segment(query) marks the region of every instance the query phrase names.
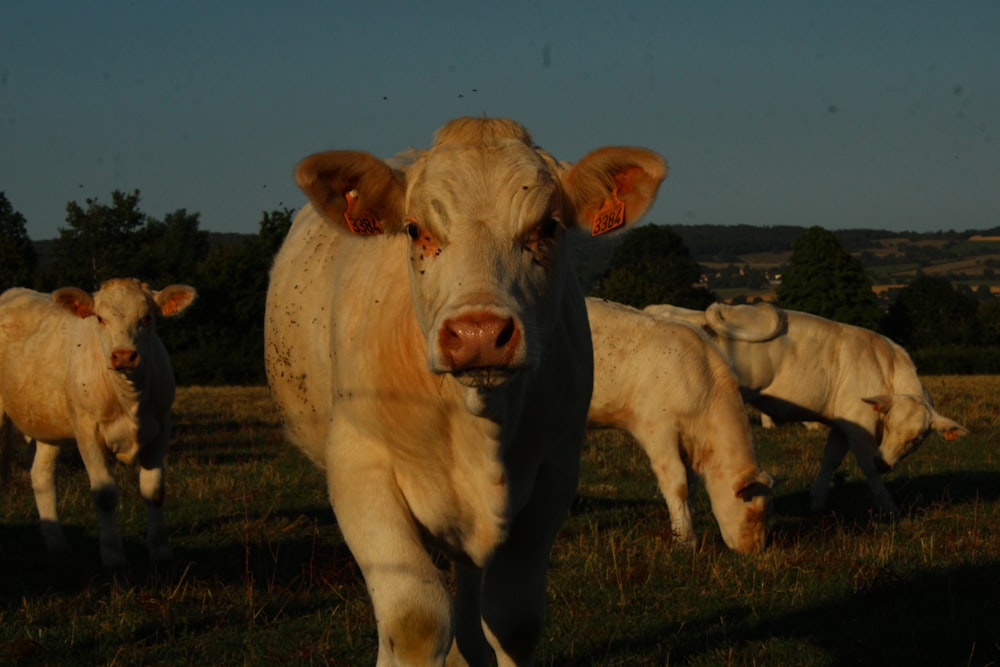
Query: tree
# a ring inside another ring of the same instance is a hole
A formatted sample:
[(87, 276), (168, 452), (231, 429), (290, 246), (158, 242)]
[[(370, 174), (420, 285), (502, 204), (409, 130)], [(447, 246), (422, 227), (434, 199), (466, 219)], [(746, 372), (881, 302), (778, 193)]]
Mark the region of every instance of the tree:
[(208, 254), (209, 244), (209, 233), (199, 229), (199, 213), (189, 213), (183, 208), (165, 216), (162, 222), (152, 218), (147, 219), (144, 227), (137, 232), (138, 259), (135, 276), (149, 283), (157, 289), (172, 283), (191, 283), (197, 274), (199, 266)]
[(948, 280), (939, 276), (919, 275), (914, 281), (900, 291), (895, 302), (889, 308), (885, 328), (886, 334), (904, 346), (915, 349), (954, 345), (974, 344), (979, 342), (979, 304), (970, 293), (956, 290)]
[(664, 303), (685, 307), (702, 309), (715, 300), (714, 294), (707, 290), (696, 286), (701, 276), (701, 270), (679, 236), (666, 226), (644, 225), (629, 230), (620, 244), (615, 250), (609, 268), (592, 295), (640, 308), (651, 304)]
[(99, 203), (97, 199), (86, 199), (86, 210), (74, 202), (67, 203), (67, 228), (61, 228), (54, 245), (56, 281), (59, 285), (73, 285), (89, 291), (96, 290), (105, 279), (124, 276), (139, 277), (142, 259), (139, 250), (140, 238), (138, 232), (146, 221), (146, 215), (139, 210), (140, 195), (138, 189), (129, 194), (116, 190), (112, 194), (111, 206)]
[(980, 330), (982, 335), (981, 344), (985, 346), (995, 346), (1000, 345), (1000, 302), (994, 298), (988, 301), (980, 300), (978, 306), (978, 318)]
[(28, 236), (26, 229), (26, 221), (23, 215), (14, 209), (4, 192), (0, 192), (0, 291), (16, 286), (34, 287), (38, 258), (32, 242)]
[(783, 274), (777, 293), (778, 305), (786, 309), (799, 310), (830, 319), (871, 329), (878, 327), (881, 315), (870, 279), (860, 261), (845, 251), (835, 236), (821, 227), (812, 227), (795, 241), (788, 268)]
[(219, 245), (212, 247), (199, 267), (194, 284), (199, 293), (199, 301), (181, 325), (187, 330), (171, 352), (179, 382), (191, 384), (254, 383), (264, 381), (263, 350), (263, 324), (269, 272), (274, 257), (290, 227), (293, 215), (293, 210), (283, 209), (263, 213), (258, 234), (233, 245)]

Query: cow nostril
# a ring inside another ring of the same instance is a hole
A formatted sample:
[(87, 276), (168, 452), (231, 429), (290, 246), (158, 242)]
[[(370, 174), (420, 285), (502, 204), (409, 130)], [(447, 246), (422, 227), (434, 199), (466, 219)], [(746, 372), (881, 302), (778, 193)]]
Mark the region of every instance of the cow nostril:
[(516, 330), (516, 326), (513, 318), (508, 318), (504, 326), (497, 336), (496, 341), (496, 348), (501, 349), (507, 347), (514, 338)]
[(138, 362), (138, 354), (136, 350), (131, 350), (122, 349), (111, 352), (111, 367), (114, 369), (131, 369), (136, 367)]
[(487, 312), (468, 314), (462, 317), (445, 321), (439, 333), (438, 344), (449, 371), (459, 371), (495, 367), (505, 367), (511, 364), (516, 355), (520, 344), (521, 336), (516, 320), (511, 317), (500, 317)]

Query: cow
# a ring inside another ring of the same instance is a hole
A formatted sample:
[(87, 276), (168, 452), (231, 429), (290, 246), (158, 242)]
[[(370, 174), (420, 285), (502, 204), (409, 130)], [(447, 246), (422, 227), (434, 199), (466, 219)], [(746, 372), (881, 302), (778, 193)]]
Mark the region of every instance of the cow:
[(115, 278), (104, 282), (93, 295), (75, 287), (63, 287), (50, 294), (14, 287), (0, 295), (0, 421), (5, 432), (0, 439), (0, 447), (11, 447), (14, 428), (37, 443), (30, 474), (44, 541), (50, 553), (65, 552), (69, 547), (58, 519), (55, 469), (60, 448), (76, 444), (88, 475), (91, 492), (100, 516), (100, 553), (103, 566), (115, 568), (127, 564), (121, 537), (115, 524), (118, 490), (109, 465), (114, 459), (128, 465), (138, 462), (140, 491), (148, 511), (147, 544), (154, 561), (170, 560), (171, 554), (162, 507), (164, 499), (164, 460), (170, 434), (175, 382), (168, 354), (156, 331), (157, 319), (180, 314), (196, 299), (195, 289), (185, 285), (172, 285), (155, 292), (139, 281), (131, 278)]
[[(271, 269), (265, 316), (265, 359), (269, 383), (289, 440), (325, 471), (330, 501), (345, 540), (364, 576), (378, 626), (378, 665), (441, 665), (446, 660), (474, 665), (531, 663), (542, 631), (548, 553), (575, 493), (592, 380), (592, 350), (583, 294), (569, 263), (565, 235), (578, 226), (596, 234), (632, 224), (652, 203), (667, 168), (658, 154), (642, 148), (608, 147), (591, 151), (574, 165), (558, 161), (536, 146), (524, 126), (503, 118), (459, 118), (440, 127), (429, 150), (410, 152), (409, 161), (389, 163), (362, 151), (328, 151), (304, 158), (294, 174), (309, 202), (299, 211)], [(455, 564), (455, 600), (431, 553), (444, 553)]]
[(684, 323), (665, 321), (625, 305), (594, 298), (586, 299), (594, 350), (595, 378), (588, 418), (592, 424), (612, 426), (628, 431), (648, 455), (660, 489), (668, 505), (673, 533), (682, 541), (695, 537), (687, 498), (694, 473), (702, 475), (722, 537), (729, 548), (746, 554), (764, 549), (774, 479), (759, 467), (737, 380), (727, 362), (701, 331)]
[(870, 330), (761, 302), (753, 305), (712, 304), (704, 311), (682, 311), (673, 306), (648, 306), (645, 311), (701, 324), (733, 365), (746, 399), (777, 423), (802, 421), (823, 423), (830, 427), (820, 469), (811, 489), (811, 506), (814, 511), (824, 510), (832, 476), (850, 448), (869, 484), (877, 510), (894, 515), (899, 512), (881, 477), (918, 448), (933, 430), (951, 440), (969, 433), (964, 426), (936, 412), (929, 393), (918, 378), (916, 367), (904, 349), (889, 339)]

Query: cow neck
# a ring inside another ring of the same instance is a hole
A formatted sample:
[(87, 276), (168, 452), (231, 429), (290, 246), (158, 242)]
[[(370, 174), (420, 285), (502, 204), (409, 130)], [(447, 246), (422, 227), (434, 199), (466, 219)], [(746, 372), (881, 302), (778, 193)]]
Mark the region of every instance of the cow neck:
[(105, 377), (106, 384), (109, 386), (123, 408), (131, 409), (146, 392), (146, 375), (144, 371), (144, 365), (141, 365), (133, 372), (131, 378), (120, 372), (106, 368)]

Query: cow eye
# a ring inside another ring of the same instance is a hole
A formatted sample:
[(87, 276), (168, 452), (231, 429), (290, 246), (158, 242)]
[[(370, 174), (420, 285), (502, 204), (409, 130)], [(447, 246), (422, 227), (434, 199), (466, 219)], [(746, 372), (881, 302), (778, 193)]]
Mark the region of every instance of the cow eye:
[(546, 238), (551, 238), (556, 234), (560, 226), (559, 220), (550, 217), (543, 221), (538, 227), (540, 235)]
[(540, 243), (548, 242), (555, 237), (561, 227), (561, 223), (555, 217), (549, 217), (538, 223), (527, 235), (524, 241), (527, 246), (536, 246)]
[(404, 230), (411, 239), (415, 241), (420, 237), (420, 227), (414, 222), (409, 222), (404, 226)]
[(106, 323), (105, 322), (104, 318), (99, 315), (94, 314), (96, 315), (95, 316), (99, 325), (103, 325)]
[(150, 325), (151, 321), (151, 317), (148, 313), (140, 319), (139, 323), (141, 327), (146, 328)]

